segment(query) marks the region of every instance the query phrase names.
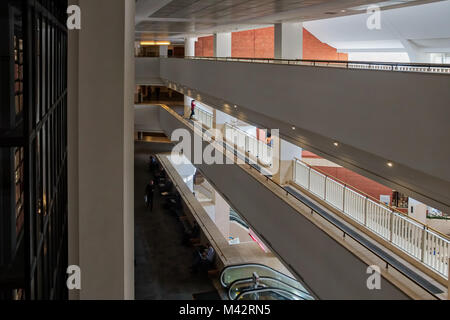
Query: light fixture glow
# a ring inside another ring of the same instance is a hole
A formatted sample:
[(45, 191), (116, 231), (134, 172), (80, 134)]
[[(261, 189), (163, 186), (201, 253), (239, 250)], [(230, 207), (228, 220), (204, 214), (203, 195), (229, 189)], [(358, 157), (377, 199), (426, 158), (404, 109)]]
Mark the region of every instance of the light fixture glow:
[(333, 144), (336, 148), (337, 146), (338, 148), (339, 144), (338, 142), (334, 142)]
[(294, 126), (292, 126), (292, 130), (296, 130), (296, 127)]
[(387, 162), (387, 166), (389, 167), (393, 167), (395, 165), (391, 162)]
[(171, 45), (171, 42), (169, 41), (141, 41), (140, 44), (142, 46), (158, 46), (167, 45)]

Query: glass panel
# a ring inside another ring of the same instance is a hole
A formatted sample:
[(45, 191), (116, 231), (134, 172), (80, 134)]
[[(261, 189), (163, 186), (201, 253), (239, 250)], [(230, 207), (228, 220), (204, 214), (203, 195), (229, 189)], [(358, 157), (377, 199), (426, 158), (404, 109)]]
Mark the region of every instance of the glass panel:
[(259, 289), (255, 290), (244, 292), (238, 296), (236, 300), (241, 300), (245, 301), (246, 300), (303, 300), (303, 299), (286, 291), (281, 290), (277, 289)]
[(248, 279), (252, 278), (255, 272), (259, 277), (266, 277), (278, 280), (294, 288), (304, 292), (308, 291), (295, 279), (288, 276), (269, 267), (263, 265), (257, 264), (246, 264), (244, 265), (230, 266), (225, 268), (222, 272), (220, 277), (221, 283), (224, 287), (229, 287), (234, 281), (244, 279)]
[[(228, 293), (230, 300), (236, 300), (238, 296), (245, 292), (260, 289), (280, 289), (287, 292), (296, 297), (303, 300), (314, 300), (309, 294), (302, 290), (297, 289), (282, 282), (276, 279), (263, 277), (256, 279), (252, 278), (235, 281), (231, 286)], [(298, 300), (297, 298), (293, 300)]]

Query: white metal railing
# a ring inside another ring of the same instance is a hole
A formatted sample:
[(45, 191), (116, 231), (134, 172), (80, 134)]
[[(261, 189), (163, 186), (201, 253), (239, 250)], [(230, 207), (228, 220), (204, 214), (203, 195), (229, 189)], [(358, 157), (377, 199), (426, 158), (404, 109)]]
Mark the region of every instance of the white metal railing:
[(200, 108), (196, 107), (195, 109), (195, 113), (194, 117), (198, 122), (202, 124), (208, 128), (213, 128), (213, 114), (204, 110)]
[(308, 190), (368, 229), (416, 259), (445, 278), (448, 278), (448, 263), (450, 255), (450, 240), (445, 236), (423, 224), (390, 207), (371, 199), (366, 195), (312, 168), (298, 159), (294, 160), (293, 181), (297, 185)]
[(273, 160), (273, 154), (272, 147), (252, 136), (246, 132), (226, 122), (225, 127), (225, 139), (243, 151), (247, 152), (261, 162), (264, 166), (272, 166)]
[(432, 64), (410, 63), (400, 63), (378, 62), (356, 61), (319, 60), (305, 60), (307, 59), (298, 60), (278, 59), (264, 58), (214, 57), (185, 57), (185, 59), (198, 60), (208, 60), (234, 62), (245, 62), (269, 64), (297, 65), (327, 67), (351, 69), (378, 70), (386, 71), (403, 72), (437, 73), (448, 74), (450, 75), (450, 64)]

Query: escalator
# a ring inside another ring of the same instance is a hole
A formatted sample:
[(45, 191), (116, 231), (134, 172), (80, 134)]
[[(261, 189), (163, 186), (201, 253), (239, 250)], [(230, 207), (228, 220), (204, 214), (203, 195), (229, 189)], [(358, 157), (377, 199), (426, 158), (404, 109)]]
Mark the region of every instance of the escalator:
[(294, 279), (269, 267), (259, 264), (245, 264), (225, 267), (221, 274), (220, 279), (222, 286), (228, 290), (228, 296), (230, 300), (315, 300), (300, 283)]

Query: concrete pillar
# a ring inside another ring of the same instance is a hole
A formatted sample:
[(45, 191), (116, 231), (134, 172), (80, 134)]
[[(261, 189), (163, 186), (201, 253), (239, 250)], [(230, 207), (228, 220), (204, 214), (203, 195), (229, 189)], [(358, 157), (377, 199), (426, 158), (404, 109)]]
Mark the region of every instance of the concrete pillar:
[(194, 100), (190, 97), (186, 95), (184, 97), (184, 116), (185, 118), (189, 118), (191, 113), (191, 101)]
[(215, 109), (214, 118), (214, 128), (218, 129), (218, 130), (222, 131), (222, 133), (225, 137), (224, 126), (225, 128), (225, 123), (231, 123), (234, 118), (235, 120), (235, 118), (219, 110)]
[(431, 54), (429, 53), (423, 52), (423, 50), (410, 40), (408, 39), (402, 39), (401, 41), (406, 50), (407, 53), (410, 59), (411, 64), (412, 63), (431, 63)]
[(231, 57), (231, 33), (216, 33), (218, 34), (214, 34), (214, 57)]
[[(82, 299), (134, 299), (134, 108), (133, 99), (135, 75), (134, 70), (134, 49), (135, 1), (119, 0), (80, 0), (76, 3), (83, 9), (82, 30), (69, 32), (69, 67), (68, 104), (69, 152), (68, 156), (69, 170), (69, 263), (79, 265), (81, 269), (81, 290), (78, 297)], [(71, 298), (78, 298), (72, 293)]]
[(218, 228), (225, 238), (228, 240), (228, 239), (230, 232), (230, 207), (229, 205), (218, 192), (216, 192), (215, 197), (215, 223)]
[(303, 23), (279, 23), (275, 25), (275, 35), (274, 33), (275, 40), (275, 53), (274, 55), (276, 59), (303, 59)]
[(168, 55), (168, 46), (166, 45), (162, 45), (160, 46), (159, 47), (160, 57), (167, 57)]
[[(299, 147), (285, 140), (273, 137), (273, 150), (279, 152), (278, 154), (274, 154), (273, 159), (274, 162), (278, 161), (279, 165), (279, 171), (273, 175), (274, 181), (281, 185), (287, 184), (292, 180), (293, 176), (293, 162), (294, 158), (301, 159), (302, 155), (302, 149)], [(276, 147), (277, 142), (279, 144), (279, 148)]]
[(195, 55), (195, 43), (197, 40), (197, 38), (189, 37), (187, 38), (185, 38), (185, 57), (194, 57)]

